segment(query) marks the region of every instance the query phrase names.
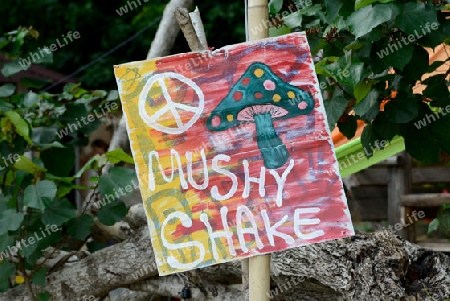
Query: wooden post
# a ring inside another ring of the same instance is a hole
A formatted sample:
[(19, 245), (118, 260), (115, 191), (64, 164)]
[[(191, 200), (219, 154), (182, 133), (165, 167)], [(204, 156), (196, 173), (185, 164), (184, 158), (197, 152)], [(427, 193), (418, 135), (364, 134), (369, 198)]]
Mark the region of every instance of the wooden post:
[(406, 229), (403, 228), (404, 217), (402, 213), (401, 198), (409, 189), (411, 172), (410, 174), (410, 159), (405, 151), (398, 155), (397, 160), (398, 164), (389, 168), (388, 198), (388, 224), (394, 228), (398, 224), (402, 225), (402, 228), (400, 230), (396, 230), (396, 234), (400, 236), (405, 238)]
[[(268, 301), (269, 299), (268, 293), (270, 292), (270, 255), (262, 255), (249, 258), (249, 301)], [(249, 41), (267, 38), (269, 35), (268, 8), (268, 0), (248, 0), (248, 10), (246, 13), (248, 17), (248, 22), (247, 26), (248, 32)]]

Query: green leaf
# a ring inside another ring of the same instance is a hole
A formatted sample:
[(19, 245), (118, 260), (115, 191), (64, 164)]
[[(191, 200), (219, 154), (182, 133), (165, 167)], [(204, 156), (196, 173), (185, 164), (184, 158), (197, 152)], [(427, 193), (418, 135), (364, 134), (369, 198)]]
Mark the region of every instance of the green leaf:
[(373, 89), (375, 90), (371, 90), (361, 102), (354, 106), (354, 110), (356, 114), (357, 115), (362, 116), (366, 114), (372, 107), (377, 106), (379, 107), (378, 98), (379, 94), (377, 90)]
[(356, 0), (355, 5), (355, 10), (356, 10), (363, 7), (368, 5), (374, 3), (374, 2), (387, 3), (395, 1), (396, 0)]
[(94, 223), (94, 219), (90, 216), (86, 214), (84, 214), (79, 217), (71, 220), (67, 223), (67, 233), (74, 238), (81, 240), (85, 240), (88, 235), (89, 235), (91, 231), (91, 227)]
[(16, 86), (8, 83), (9, 84), (7, 84), (0, 86), (0, 97), (8, 97), (15, 93), (16, 87)]
[(332, 99), (328, 99), (324, 101), (325, 110), (327, 115), (328, 125), (331, 132), (334, 129), (335, 125), (345, 110), (346, 106), (347, 106), (348, 100), (343, 96), (343, 92), (339, 88), (335, 88), (335, 90)]
[(10, 209), (3, 211), (0, 215), (0, 235), (4, 235), (5, 234), (9, 232), (7, 231), (15, 231), (19, 229), (22, 222), (24, 218), (24, 216), (22, 213), (18, 212), (17, 213), (15, 209)]
[(41, 218), (41, 219), (44, 224), (60, 226), (71, 219), (76, 217), (76, 209), (72, 205), (67, 199), (56, 199), (49, 204)]
[[(435, 139), (430, 127), (427, 124), (426, 119), (426, 115), (433, 114), (432, 112), (426, 104), (421, 103), (419, 106), (419, 114), (412, 122), (404, 124), (400, 124), (400, 134), (405, 138), (405, 148), (408, 153), (415, 158), (420, 161), (427, 164), (432, 164), (440, 161), (440, 148)], [(425, 126), (421, 123), (425, 121)]]
[(117, 193), (122, 196), (132, 192), (129, 188), (129, 193), (126, 188), (133, 185), (136, 180), (136, 175), (134, 170), (122, 167), (114, 167), (109, 170), (109, 174), (105, 174), (100, 177), (98, 185), (99, 192), (104, 196), (110, 195), (114, 195)]
[(53, 199), (56, 195), (57, 187), (54, 182), (48, 180), (44, 180), (39, 182), (35, 185), (30, 185), (25, 189), (24, 196), (24, 204), (29, 207), (41, 210), (44, 210)]
[(429, 55), (427, 51), (422, 47), (418, 45), (414, 45), (414, 49), (412, 57), (415, 58), (409, 62), (403, 70), (402, 75), (414, 81), (420, 80), (423, 74), (434, 71), (435, 69), (428, 71), (429, 65)]
[(297, 11), (287, 16), (283, 17), (283, 20), (286, 26), (293, 28), (300, 27), (302, 22), (302, 15), (300, 11)]
[[(450, 104), (444, 108), (440, 108), (439, 112), (435, 114), (436, 121), (434, 121), (429, 125), (434, 136), (439, 146), (443, 150), (448, 154), (450, 154), (450, 137), (449, 133), (450, 125)], [(432, 119), (430, 115), (430, 120)]]
[(26, 140), (29, 144), (33, 144), (29, 136), (29, 128), (27, 122), (23, 119), (20, 116), (17, 112), (13, 111), (9, 111), (5, 113), (5, 115), (11, 122), (15, 127), (16, 128), (16, 132)]
[(439, 222), (438, 218), (436, 218), (434, 219), (430, 222), (428, 226), (428, 230), (427, 234), (429, 235), (436, 231), (439, 227)]
[(348, 85), (353, 88), (356, 84), (360, 82), (364, 69), (364, 63), (360, 62), (358, 58), (352, 58), (351, 51), (346, 51), (344, 56), (340, 58), (337, 62), (327, 65), (322, 66), (322, 69), (325, 70), (338, 82), (345, 85)]
[(338, 122), (337, 125), (341, 133), (348, 139), (352, 139), (355, 135), (357, 128), (357, 119), (355, 116), (351, 115), (350, 114), (347, 118), (348, 120), (344, 122)]
[(108, 161), (114, 164), (116, 164), (120, 162), (126, 162), (124, 163), (134, 164), (134, 161), (132, 157), (119, 148), (108, 152), (106, 154)]
[(92, 241), (87, 243), (87, 246), (90, 253), (94, 253), (94, 252), (98, 251), (107, 247), (107, 244), (100, 242), (99, 242)]
[(40, 293), (37, 295), (37, 301), (49, 301), (51, 296), (51, 294), (47, 291)]
[(388, 120), (387, 115), (385, 112), (380, 112), (372, 123), (373, 127), (373, 130), (381, 137), (386, 140), (391, 141), (395, 136), (399, 134), (399, 130), (400, 130), (399, 124), (393, 123), (392, 123)]
[[(431, 84), (429, 84), (422, 94), (426, 97), (431, 98), (433, 101), (433, 106), (441, 106), (443, 107), (449, 104), (450, 104), (449, 99), (449, 91), (445, 81), (442, 81), (437, 83)], [(426, 84), (426, 80), (421, 83)], [(434, 76), (430, 78), (428, 79), (430, 79), (434, 77)]]
[[(414, 47), (412, 44), (402, 45), (400, 42), (394, 43), (391, 42), (390, 46), (395, 50), (388, 55), (384, 57), (382, 61), (388, 66), (391, 66), (400, 70), (402, 70), (411, 60), (413, 56)], [(400, 44), (400, 46), (397, 45)]]
[(110, 91), (106, 99), (106, 101), (115, 101), (113, 100), (119, 99), (119, 95), (118, 90), (110, 90)]
[(39, 98), (37, 94), (31, 91), (30, 91), (25, 95), (24, 100), (24, 106), (28, 108), (32, 107), (34, 105), (39, 103)]
[(334, 21), (338, 15), (339, 11), (341, 8), (343, 4), (344, 3), (340, 0), (324, 0), (325, 10), (326, 8), (326, 13), (327, 23), (330, 23)]
[(40, 268), (39, 270), (35, 272), (31, 279), (31, 280), (34, 284), (44, 286), (46, 283), (46, 279), (47, 271), (49, 271), (45, 268)]
[(269, 13), (271, 14), (275, 14), (281, 10), (283, 4), (283, 0), (270, 0), (269, 5)]
[(34, 127), (32, 131), (32, 138), (31, 138), (34, 143), (42, 145), (43, 144), (50, 144), (54, 142), (58, 139), (56, 138), (57, 134), (57, 130), (59, 130), (54, 126), (50, 126), (52, 127)]
[(111, 226), (115, 223), (119, 221), (124, 217), (125, 217), (128, 211), (128, 209), (125, 204), (121, 201), (117, 201), (119, 202), (114, 202), (102, 207), (97, 213), (98, 219), (100, 222), (107, 226)]
[(8, 291), (9, 287), (9, 277), (15, 274), (15, 264), (11, 263), (7, 260), (3, 260), (3, 262), (0, 262), (0, 292), (4, 292)]
[(358, 103), (367, 96), (372, 87), (372, 82), (367, 82), (363, 80), (364, 81), (359, 82), (354, 88), (354, 95), (356, 99), (357, 104)]
[(400, 10), (400, 13), (397, 17), (395, 21), (396, 25), (404, 32), (410, 34), (420, 34), (422, 32), (422, 28), (425, 28), (426, 23), (438, 23), (436, 11), (432, 5), (426, 5), (421, 2), (408, 2), (403, 4), (397, 4)]
[(20, 156), (13, 166), (15, 169), (19, 170), (23, 170), (33, 174), (39, 171), (46, 171), (46, 169), (44, 169), (39, 166), (31, 161), (32, 160), (25, 156)]
[(4, 76), (7, 77), (11, 76), (20, 72), (20, 71), (27, 70), (32, 65), (27, 63), (23, 61), (20, 62), (24, 65), (22, 65), (17, 61), (12, 61), (14, 62), (9, 62), (5, 63), (1, 71)]
[(384, 108), (387, 118), (390, 122), (397, 123), (407, 123), (413, 120), (418, 114), (418, 106), (416, 101), (414, 97), (403, 97), (399, 95), (394, 99), (393, 99), (386, 104)]
[(26, 79), (25, 77), (20, 79), (20, 84), (25, 87), (28, 88), (41, 89), (51, 82), (51, 80), (45, 79), (27, 78)]
[(43, 50), (42, 53), (44, 55), (39, 56), (38, 60), (34, 61), (35, 64), (50, 63), (54, 62), (53, 61), (53, 54), (51, 50), (47, 48), (48, 51)]
[(315, 5), (310, 5), (303, 8), (299, 10), (302, 15), (309, 16), (314, 16), (318, 14), (322, 9), (322, 6), (319, 4), (313, 4)]
[(63, 177), (69, 176), (72, 169), (73, 169), (75, 162), (75, 157), (76, 157), (74, 148), (70, 147), (65, 148), (49, 148), (41, 152), (41, 158), (48, 171), (54, 175), (58, 176)]
[(373, 129), (373, 128), (372, 124), (367, 124), (364, 129), (361, 135), (361, 144), (362, 144), (364, 148), (364, 152), (369, 159), (373, 154), (373, 151), (377, 149), (376, 145), (379, 145), (380, 140), (384, 140), (382, 138), (377, 135)]
[(8, 102), (6, 98), (2, 98), (4, 99), (0, 99), (0, 112), (2, 112), (2, 113), (10, 111), (14, 109), (14, 106), (10, 103)]
[(397, 16), (398, 12), (393, 5), (387, 4), (379, 4), (373, 6), (369, 5), (355, 11), (347, 20), (347, 22), (349, 29), (355, 36), (357, 38), (361, 37), (368, 33), (374, 28), (379, 25), (388, 21), (389, 21)]

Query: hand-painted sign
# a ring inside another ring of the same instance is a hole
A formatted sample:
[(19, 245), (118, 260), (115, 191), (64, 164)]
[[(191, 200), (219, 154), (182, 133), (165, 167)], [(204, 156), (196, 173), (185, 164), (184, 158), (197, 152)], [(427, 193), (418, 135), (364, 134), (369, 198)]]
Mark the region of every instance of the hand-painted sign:
[(116, 66), (115, 71), (147, 216), (160, 276), (246, 257), (349, 236), (354, 233), (340, 178), (313, 63), (304, 33), (296, 33), (281, 37), (240, 44), (217, 50), (183, 54)]

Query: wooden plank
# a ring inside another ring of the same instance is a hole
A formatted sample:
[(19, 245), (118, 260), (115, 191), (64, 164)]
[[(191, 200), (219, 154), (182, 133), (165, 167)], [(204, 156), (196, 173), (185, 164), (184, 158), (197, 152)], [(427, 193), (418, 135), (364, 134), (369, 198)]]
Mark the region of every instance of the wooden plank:
[(375, 221), (386, 220), (388, 219), (387, 204), (387, 198), (375, 199), (377, 198), (372, 198), (368, 199), (359, 199), (355, 200), (353, 199), (349, 199), (349, 206), (351, 211), (352, 217), (361, 221)]
[[(388, 198), (388, 222), (391, 226), (401, 222), (402, 215), (401, 206), (401, 197), (407, 192), (409, 187), (410, 167), (410, 160), (408, 155), (404, 151), (400, 157), (404, 159), (405, 165), (403, 168), (399, 166), (393, 166), (389, 168)], [(403, 228), (398, 234), (400, 236), (405, 237), (405, 232)]]
[(434, 251), (443, 252), (450, 252), (450, 243), (417, 243), (417, 244), (426, 249), (429, 249)]
[(387, 191), (387, 187), (371, 186), (355, 186), (357, 187), (352, 187), (352, 191), (354, 198), (358, 200), (363, 199), (387, 199), (388, 195)]
[[(426, 168), (418, 168), (412, 169), (412, 184), (421, 184), (446, 183), (450, 183), (450, 167), (428, 167)], [(363, 186), (368, 185), (387, 185), (389, 180), (388, 173), (388, 169), (384, 168), (380, 168), (378, 164), (375, 167), (363, 170), (353, 175), (356, 186), (357, 185)]]
[(409, 194), (401, 196), (401, 206), (427, 207), (437, 207), (450, 202), (450, 193), (425, 193), (423, 194)]
[(413, 184), (432, 183), (450, 183), (450, 167), (445, 167), (437, 167), (417, 168), (412, 170), (413, 178)]

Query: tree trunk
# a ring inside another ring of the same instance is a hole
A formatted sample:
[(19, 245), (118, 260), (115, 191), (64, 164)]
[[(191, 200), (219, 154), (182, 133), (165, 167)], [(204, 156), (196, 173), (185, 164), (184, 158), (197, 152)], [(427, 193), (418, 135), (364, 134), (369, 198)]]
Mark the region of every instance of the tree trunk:
[[(266, 292), (276, 300), (439, 300), (450, 297), (450, 258), (444, 254), (424, 250), (386, 231), (369, 234), (359, 233), (352, 237), (292, 249), (272, 254), (272, 263), (277, 273), (273, 275), (272, 292)], [(52, 295), (54, 300), (84, 300), (90, 300), (85, 296), (103, 297), (111, 290), (121, 287), (128, 288), (132, 290), (149, 292), (155, 295), (178, 296), (186, 281), (175, 275), (158, 277), (148, 230), (145, 225), (138, 231), (135, 237), (92, 254), (76, 263), (51, 274), (45, 287), (35, 287), (36, 290), (48, 290)], [(185, 273), (191, 283), (194, 300), (242, 300), (240, 263), (236, 261), (200, 269), (193, 272)], [(0, 300), (30, 300), (25, 289), (22, 285), (0, 295)]]

